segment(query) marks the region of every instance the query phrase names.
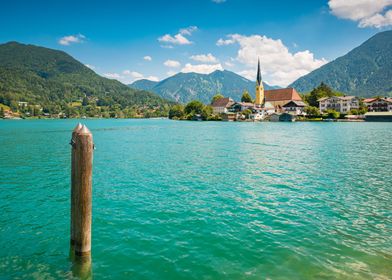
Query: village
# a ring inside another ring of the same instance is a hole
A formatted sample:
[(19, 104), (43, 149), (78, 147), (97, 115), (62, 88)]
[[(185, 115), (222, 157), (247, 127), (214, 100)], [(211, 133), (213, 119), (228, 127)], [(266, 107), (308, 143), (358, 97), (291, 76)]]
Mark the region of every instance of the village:
[(392, 98), (384, 97), (378, 97), (362, 99), (355, 96), (338, 96), (324, 97), (317, 100), (318, 104), (318, 108), (313, 107), (313, 111), (319, 110), (315, 114), (304, 101), (300, 94), (293, 88), (274, 89), (270, 90), (264, 90), (259, 60), (258, 64), (256, 84), (256, 98), (254, 102), (248, 102), (252, 100), (242, 100), (238, 102), (228, 97), (219, 98), (213, 101), (211, 105), (213, 110), (213, 114), (220, 115), (223, 121), (285, 121), (292, 122), (298, 120), (343, 121), (392, 121)]

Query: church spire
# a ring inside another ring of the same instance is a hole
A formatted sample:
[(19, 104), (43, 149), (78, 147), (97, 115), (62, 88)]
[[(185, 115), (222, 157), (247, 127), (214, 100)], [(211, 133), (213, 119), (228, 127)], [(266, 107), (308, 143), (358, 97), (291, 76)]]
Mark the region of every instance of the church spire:
[(260, 60), (258, 57), (258, 62), (257, 77), (257, 84), (260, 85), (261, 85), (262, 81), (261, 71), (260, 66)]

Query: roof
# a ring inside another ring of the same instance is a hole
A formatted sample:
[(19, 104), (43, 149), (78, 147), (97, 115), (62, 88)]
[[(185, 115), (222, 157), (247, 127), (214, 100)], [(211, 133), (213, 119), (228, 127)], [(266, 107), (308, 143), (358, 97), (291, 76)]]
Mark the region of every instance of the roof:
[(367, 116), (391, 116), (392, 118), (392, 112), (368, 112), (364, 115)]
[(324, 97), (317, 100), (318, 102), (323, 101), (334, 98), (335, 99), (346, 100), (350, 100), (354, 98), (358, 98), (355, 96), (333, 96), (329, 97)]
[(364, 103), (371, 103), (377, 101), (384, 101), (392, 103), (392, 98), (388, 97), (383, 97), (385, 98), (368, 98), (363, 100)]
[(291, 100), (295, 100), (302, 101), (302, 99), (298, 93), (294, 88), (283, 88), (285, 89), (281, 89), (267, 90), (265, 92), (265, 101), (268, 102), (280, 101)]
[(212, 104), (212, 107), (227, 107), (233, 104), (235, 102), (230, 98), (221, 98), (217, 100)]
[(282, 106), (285, 107), (290, 107), (289, 104), (293, 103), (298, 107), (305, 107), (306, 105), (303, 101), (293, 100), (290, 101), (284, 105)]
[(237, 103), (244, 107), (254, 107), (254, 103), (248, 102), (239, 102)]

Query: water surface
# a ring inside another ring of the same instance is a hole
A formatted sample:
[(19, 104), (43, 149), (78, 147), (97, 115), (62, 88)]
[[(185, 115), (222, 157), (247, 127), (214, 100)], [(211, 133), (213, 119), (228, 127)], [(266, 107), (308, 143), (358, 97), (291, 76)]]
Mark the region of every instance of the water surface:
[[(94, 156), (93, 199), (92, 273), (94, 278), (139, 279), (392, 279), (392, 123), (249, 123), (193, 122), (161, 120), (83, 120), (93, 132), (96, 148)], [(73, 277), (69, 257), (70, 165), (70, 135), (78, 120), (25, 120), (21, 121), (0, 121), (0, 279), (69, 279)]]

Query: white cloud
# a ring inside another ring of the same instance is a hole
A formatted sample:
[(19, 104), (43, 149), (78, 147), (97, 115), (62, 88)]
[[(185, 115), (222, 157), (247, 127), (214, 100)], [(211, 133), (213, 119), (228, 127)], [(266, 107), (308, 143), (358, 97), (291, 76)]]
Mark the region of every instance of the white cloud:
[(168, 77), (170, 77), (178, 73), (179, 72), (173, 71), (172, 70), (167, 72)]
[(392, 11), (391, 7), (392, 3), (392, 0), (329, 0), (328, 4), (331, 11), (334, 15), (340, 18), (353, 20), (358, 22), (358, 26), (362, 28), (367, 27), (374, 27), (379, 28), (392, 25)]
[(155, 76), (145, 76), (142, 74), (138, 72), (129, 70), (124, 70), (121, 74), (117, 73), (108, 73), (102, 74), (106, 77), (111, 79), (115, 79), (125, 84), (129, 84), (142, 79), (147, 79), (153, 81), (159, 81), (159, 78)]
[(144, 56), (143, 59), (147, 61), (152, 61), (152, 57), (150, 56)]
[(229, 67), (234, 67), (234, 64), (231, 62), (229, 61), (224, 62), (225, 65)]
[(95, 70), (95, 66), (89, 64), (85, 64), (85, 66), (93, 70)]
[(327, 63), (326, 59), (315, 59), (313, 53), (307, 50), (294, 53), (289, 52), (288, 48), (283, 44), (281, 40), (275, 40), (265, 36), (255, 35), (247, 36), (238, 34), (228, 35), (228, 40), (220, 39), (223, 41), (230, 41), (230, 44), (238, 44), (239, 48), (237, 55), (236, 60), (244, 65), (246, 68), (241, 74), (249, 78), (251, 76), (249, 71), (253, 71), (253, 80), (256, 73), (257, 60), (260, 56), (261, 66), (265, 74), (265, 80), (273, 85), (286, 86), (298, 78)]
[(207, 54), (193, 55), (189, 58), (195, 61), (201, 62), (204, 63), (217, 63), (218, 61), (219, 60), (210, 53)]
[(117, 80), (121, 79), (121, 75), (117, 73), (104, 73), (103, 75), (108, 78), (113, 79), (117, 79)]
[(62, 45), (67, 46), (71, 44), (78, 43), (82, 43), (86, 37), (85, 36), (81, 34), (76, 34), (78, 35), (73, 35), (65, 36), (59, 39), (58, 43)]
[(179, 33), (183, 35), (187, 35), (189, 36), (194, 32), (198, 30), (198, 27), (196, 26), (188, 26), (190, 27), (180, 29), (179, 32)]
[(187, 38), (184, 36), (191, 36), (193, 32), (199, 29), (195, 26), (191, 26), (189, 27), (180, 29), (178, 33), (173, 36), (169, 34), (166, 34), (158, 38), (158, 41), (167, 45), (162, 45), (162, 47), (165, 47), (170, 46), (167, 48), (172, 48), (172, 45), (189, 45), (193, 43), (192, 41), (191, 41)]
[(186, 73), (193, 72), (203, 74), (208, 74), (217, 70), (223, 70), (223, 68), (221, 64), (201, 64), (195, 65), (188, 63), (187, 63), (183, 69), (182, 68), (181, 72)]
[(235, 41), (231, 39), (227, 39), (225, 40), (221, 38), (217, 41), (216, 45), (219, 46), (234, 44), (235, 42)]
[(190, 41), (185, 37), (181, 34), (179, 33), (175, 35), (174, 36), (174, 37), (168, 34), (165, 35), (159, 38), (158, 41), (164, 43), (170, 43), (176, 45), (188, 45), (193, 43)]
[(177, 68), (181, 66), (181, 63), (178, 61), (172, 60), (168, 60), (164, 62), (164, 65), (168, 67), (175, 68)]

